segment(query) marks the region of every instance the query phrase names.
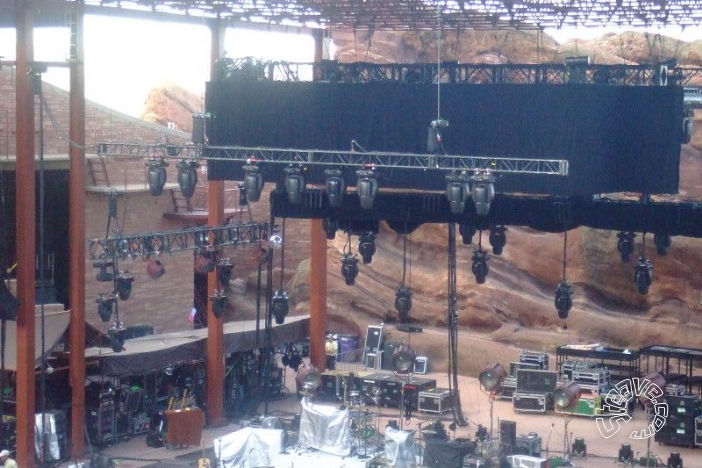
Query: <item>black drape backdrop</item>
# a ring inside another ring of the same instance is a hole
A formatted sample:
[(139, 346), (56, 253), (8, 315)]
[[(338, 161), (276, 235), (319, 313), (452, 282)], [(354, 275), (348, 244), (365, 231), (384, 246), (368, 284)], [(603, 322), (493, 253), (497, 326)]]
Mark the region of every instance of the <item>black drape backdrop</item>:
[[(446, 85), (441, 86), (441, 117), (451, 123), (444, 133), (444, 153), (455, 155), (569, 160), (570, 174), (566, 177), (538, 175), (508, 174), (500, 176), (496, 191), (564, 195), (583, 195), (626, 191), (646, 193), (678, 193), (680, 143), (683, 114), (683, 92), (681, 87), (572, 85)], [(360, 84), (305, 82), (210, 82), (207, 87), (206, 108), (215, 117), (208, 124), (209, 144), (220, 145), (331, 150), (351, 150), (351, 139), (370, 151), (426, 153), (427, 127), (437, 116), (436, 85), (397, 83), (376, 83)], [(441, 190), (445, 188), (444, 171), (383, 170), (380, 187)], [(241, 161), (209, 161), (208, 177), (212, 180), (238, 180), (242, 178)], [(267, 181), (281, 179), (282, 167), (270, 165), (264, 169)], [(309, 176), (311, 182), (323, 182), (321, 171), (313, 168)], [(346, 168), (347, 185), (355, 185), (354, 168)]]

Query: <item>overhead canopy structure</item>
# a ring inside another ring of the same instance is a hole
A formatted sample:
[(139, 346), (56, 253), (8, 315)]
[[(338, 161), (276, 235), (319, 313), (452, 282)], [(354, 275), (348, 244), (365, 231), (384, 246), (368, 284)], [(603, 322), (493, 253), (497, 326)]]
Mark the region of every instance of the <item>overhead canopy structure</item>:
[[(545, 28), (609, 26), (653, 27), (669, 25), (696, 26), (702, 21), (702, 0), (539, 0), (402, 0), (226, 0), (214, 2), (209, 0), (84, 0), (86, 13), (93, 14), (133, 16), (154, 19), (168, 17), (175, 21), (202, 21), (218, 17), (231, 23), (319, 28), (328, 27), (348, 27), (371, 30), (401, 30), (438, 29), (439, 24), (445, 29), (534, 29)], [(77, 0), (43, 0), (38, 2), (39, 24), (57, 26), (65, 25), (65, 18), (59, 13)], [(15, 2), (10, 1), (10, 6), (0, 8), (0, 26), (11, 26), (3, 21), (12, 21), (13, 16), (2, 10), (11, 10)]]
[[(47, 356), (58, 343), (61, 339), (69, 324), (70, 320), (70, 311), (64, 310), (56, 310), (56, 306), (47, 306), (44, 315), (44, 355)], [(17, 371), (17, 321), (6, 321), (6, 332), (4, 344), (4, 369), (7, 371)], [(42, 331), (41, 327), (36, 327), (35, 334), (35, 367), (40, 367), (42, 358)], [(37, 314), (36, 320), (39, 324), (41, 320), (41, 315)], [(61, 309), (64, 307), (60, 305)]]
[[(138, 375), (180, 363), (205, 360), (207, 352), (206, 347), (207, 329), (194, 330), (144, 336), (126, 341), (122, 351), (116, 352), (110, 348), (96, 347), (86, 349), (86, 360), (99, 360), (101, 372), (105, 375), (116, 376)], [(257, 345), (256, 320), (228, 322), (224, 326), (224, 354), (256, 349)], [(270, 345), (275, 346), (303, 339), (309, 335), (309, 315), (287, 317), (285, 324), (272, 324)], [(258, 347), (263, 346), (265, 323), (261, 319), (258, 336)]]

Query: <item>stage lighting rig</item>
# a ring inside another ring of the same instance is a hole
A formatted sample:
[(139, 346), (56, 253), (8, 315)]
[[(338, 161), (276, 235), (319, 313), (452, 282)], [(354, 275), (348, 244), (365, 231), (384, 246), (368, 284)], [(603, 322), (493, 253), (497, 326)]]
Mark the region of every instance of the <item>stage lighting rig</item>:
[(567, 411), (576, 407), (581, 397), (581, 388), (577, 383), (573, 382), (563, 383), (565, 382), (559, 382), (553, 392), (553, 402), (556, 408), (560, 411)]
[(119, 299), (124, 300), (128, 300), (131, 294), (133, 285), (134, 278), (132, 274), (128, 271), (120, 271), (115, 280), (116, 289)]
[(500, 363), (490, 363), (484, 367), (479, 374), (479, 381), (484, 391), (494, 393), (501, 391), (502, 384), (507, 374), (505, 369)]
[(190, 198), (193, 196), (198, 180), (197, 169), (201, 166), (198, 162), (194, 160), (189, 161), (185, 160), (181, 160), (176, 166), (178, 170), (177, 178), (181, 193), (184, 198)]
[(443, 139), (441, 133), (441, 129), (449, 127), (449, 122), (443, 119), (432, 120), (428, 129), (427, 144), (427, 153), (438, 154), (441, 149)]
[(111, 261), (105, 260), (104, 259), (93, 263), (93, 267), (100, 268), (96, 276), (96, 281), (101, 282), (112, 282), (114, 279), (114, 274), (106, 270), (109, 268), (113, 268), (115, 264)]
[(374, 255), (376, 251), (375, 239), (375, 235), (372, 231), (367, 231), (362, 233), (359, 237), (359, 248), (358, 250), (361, 255), (364, 264), (370, 264)]
[(315, 392), (322, 385), (322, 378), (320, 373), (315, 366), (304, 366), (299, 368), (297, 375), (297, 381), (304, 394), (308, 397)]
[(212, 306), (213, 314), (215, 318), (221, 318), (226, 308), (227, 298), (225, 291), (221, 289), (215, 289), (212, 295), (209, 296), (210, 301), (212, 302)]
[(576, 437), (572, 445), (571, 450), (571, 455), (574, 456), (587, 457), (587, 446), (583, 437)]
[(506, 244), (506, 226), (493, 226), (490, 231), (489, 240), (495, 255), (501, 255)]
[(284, 169), (285, 177), (285, 189), (287, 194), (288, 202), (292, 205), (299, 205), (302, 203), (302, 199), (306, 189), (306, 182), (305, 178), (306, 168), (298, 166), (289, 166)]
[(558, 284), (557, 288), (555, 292), (555, 299), (554, 301), (555, 307), (558, 313), (558, 317), (562, 319), (566, 319), (568, 317), (569, 311), (572, 307), (572, 300), (573, 288), (564, 280)]
[(117, 299), (113, 293), (100, 293), (96, 299), (96, 303), (98, 304), (98, 314), (100, 318), (103, 322), (108, 322), (112, 316), (115, 304)]
[(276, 324), (284, 324), (285, 318), (289, 312), (289, 298), (287, 290), (276, 290), (271, 300), (271, 312), (275, 318)]
[(472, 183), (471, 194), (476, 211), (476, 214), (480, 216), (487, 216), (490, 210), (491, 204), (494, 199), (495, 194), (494, 183), (496, 178), (489, 169), (477, 171), (469, 178)]
[(356, 188), (360, 203), (361, 208), (369, 210), (373, 208), (374, 200), (379, 188), (378, 183), (378, 174), (375, 169), (375, 165), (367, 165), (356, 171), (358, 178)]
[(110, 341), (110, 345), (112, 349), (115, 353), (122, 351), (124, 346), (125, 341), (122, 335), (124, 330), (117, 326), (115, 326), (108, 331), (108, 336)]
[(156, 158), (152, 157), (146, 162), (147, 172), (147, 181), (150, 194), (154, 196), (160, 196), (167, 180), (167, 174), (166, 167), (170, 164), (163, 158)]
[(165, 267), (163, 263), (158, 259), (149, 259), (146, 268), (147, 273), (152, 279), (156, 280), (162, 277), (165, 273)]
[(636, 234), (630, 231), (620, 231), (617, 235), (618, 240), (617, 245), (617, 249), (621, 257), (622, 262), (629, 262), (634, 252), (634, 241)]
[(395, 373), (400, 374), (409, 374), (414, 372), (414, 365), (416, 358), (416, 352), (409, 346), (402, 344), (394, 352), (391, 359), (392, 366)]
[(668, 250), (671, 245), (671, 236), (666, 233), (654, 233), (654, 243), (656, 247), (657, 253), (662, 256), (666, 255)]
[(218, 260), (216, 265), (217, 277), (218, 282), (221, 287), (226, 287), (229, 283), (231, 279), (234, 265), (233, 264), (231, 258), (223, 257)]
[(269, 237), (268, 242), (269, 247), (274, 250), (278, 250), (282, 248), (284, 240), (282, 236), (274, 229), (273, 234)]
[(652, 261), (647, 259), (644, 257), (640, 257), (635, 267), (634, 279), (639, 293), (642, 294), (647, 294), (649, 290), (649, 287), (652, 282), (653, 274), (653, 265)]
[(666, 467), (667, 468), (683, 468), (683, 460), (681, 457), (679, 452), (671, 452), (670, 455), (667, 460)]
[(207, 248), (202, 248), (194, 250), (194, 267), (195, 271), (202, 274), (206, 274), (211, 272), (215, 270), (216, 265), (213, 259), (214, 253), (207, 250)]
[(403, 286), (399, 286), (396, 292), (396, 296), (394, 304), (395, 309), (398, 313), (400, 322), (403, 323), (407, 321), (412, 307), (412, 291), (409, 287)]
[(631, 444), (627, 443), (623, 443), (619, 449), (617, 461), (623, 463), (632, 463), (634, 459), (634, 453), (632, 449)]
[(330, 207), (335, 208), (340, 208), (343, 204), (343, 199), (346, 191), (345, 182), (341, 170), (337, 169), (326, 169), (324, 172), (326, 176), (326, 191)]
[(489, 270), (487, 252), (480, 249), (474, 251), (472, 258), (472, 265), (471, 269), (474, 276), (478, 284), (484, 284), (486, 280)]
[(459, 226), (459, 234), (461, 235), (462, 241), (464, 245), (468, 245), (472, 243), (473, 237), (477, 231), (474, 225), (464, 223), (460, 223)]
[(344, 279), (346, 284), (350, 286), (354, 284), (359, 271), (358, 268), (358, 260), (355, 255), (349, 253), (345, 253), (342, 258), (341, 263), (341, 273)]
[(332, 218), (324, 218), (322, 224), (325, 233), (328, 240), (332, 240), (335, 238), (336, 232), (339, 228), (339, 220)]
[(259, 167), (255, 162), (249, 161), (243, 168), (245, 174), (243, 183), (246, 193), (246, 197), (248, 201), (255, 202), (259, 201), (264, 184), (262, 175)]
[(464, 210), (466, 202), (471, 195), (468, 181), (468, 177), (465, 171), (459, 173), (453, 172), (446, 175), (447, 186), (446, 190), (446, 194), (450, 207), (452, 214), (462, 214)]

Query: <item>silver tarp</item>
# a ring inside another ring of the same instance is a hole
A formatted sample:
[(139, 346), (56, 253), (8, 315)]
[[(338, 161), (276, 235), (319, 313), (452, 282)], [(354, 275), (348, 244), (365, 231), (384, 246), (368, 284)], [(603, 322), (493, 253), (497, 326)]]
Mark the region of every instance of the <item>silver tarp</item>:
[(267, 467), (272, 466), (274, 456), (283, 450), (283, 429), (265, 429), (248, 427), (223, 436), (214, 440), (214, 449), (215, 455), (218, 460), (217, 468), (260, 467)]
[(416, 447), (414, 444), (414, 431), (405, 431), (396, 429), (389, 426), (385, 428), (385, 456), (392, 464), (392, 466), (403, 468), (416, 467)]
[(305, 397), (302, 401), (302, 411), (300, 420), (299, 441), (300, 445), (340, 456), (349, 456), (351, 452), (351, 419), (348, 409), (338, 409), (334, 406), (322, 405), (314, 405)]

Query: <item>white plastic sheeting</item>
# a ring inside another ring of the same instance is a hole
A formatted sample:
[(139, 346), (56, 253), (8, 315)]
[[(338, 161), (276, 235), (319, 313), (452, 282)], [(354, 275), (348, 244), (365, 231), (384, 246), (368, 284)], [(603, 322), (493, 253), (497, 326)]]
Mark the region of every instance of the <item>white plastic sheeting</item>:
[(416, 459), (417, 451), (414, 442), (414, 431), (405, 431), (396, 429), (389, 426), (385, 428), (385, 457), (391, 462), (393, 466), (401, 468), (408, 468), (416, 466)]
[(266, 467), (273, 466), (274, 456), (283, 450), (283, 430), (277, 429), (264, 429), (248, 427), (223, 436), (214, 440), (214, 451), (218, 461), (217, 468), (257, 467)]
[(334, 406), (322, 405), (314, 405), (305, 397), (302, 401), (302, 411), (300, 420), (299, 443), (302, 446), (341, 456), (349, 456), (351, 452), (351, 420), (348, 409), (338, 409)]

